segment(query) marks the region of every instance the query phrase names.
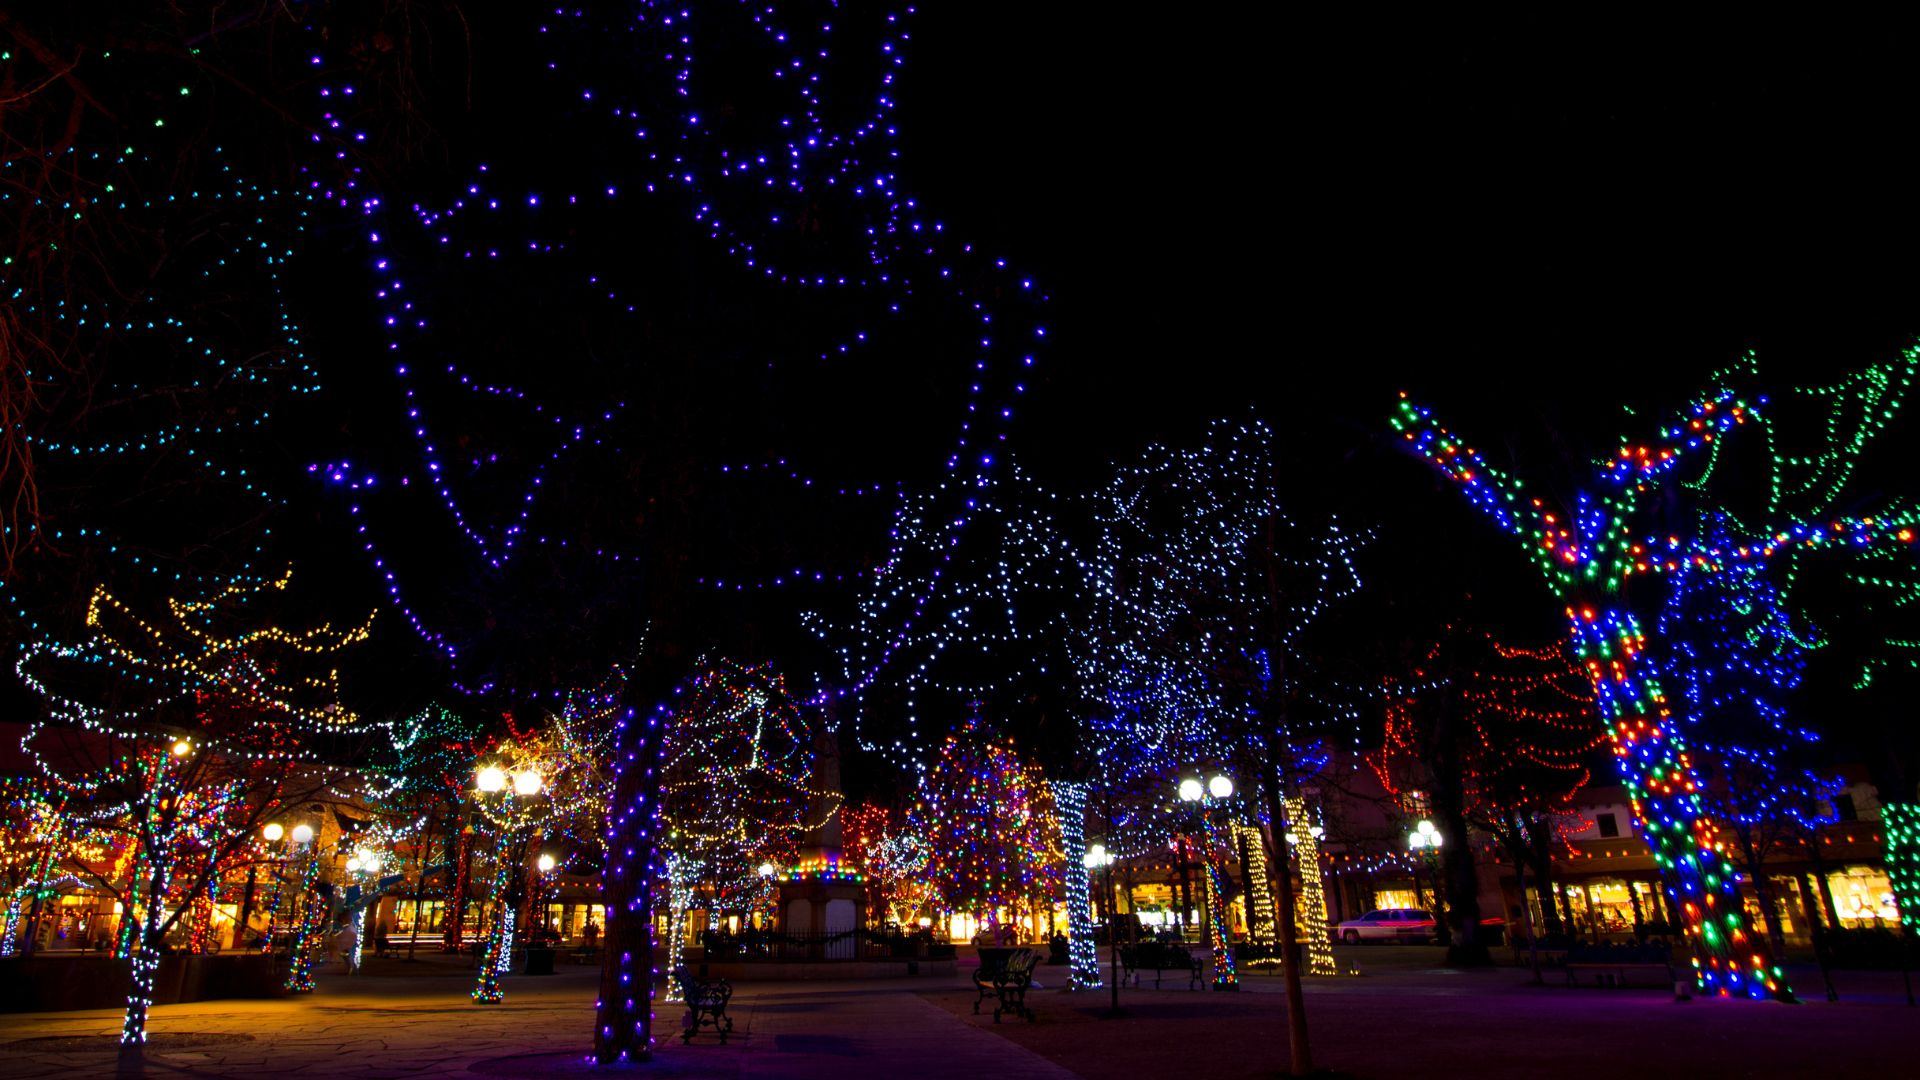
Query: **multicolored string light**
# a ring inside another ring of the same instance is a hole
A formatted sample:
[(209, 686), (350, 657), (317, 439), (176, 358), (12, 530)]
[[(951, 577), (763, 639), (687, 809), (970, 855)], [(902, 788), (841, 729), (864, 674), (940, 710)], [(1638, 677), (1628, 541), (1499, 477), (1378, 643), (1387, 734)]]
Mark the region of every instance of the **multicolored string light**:
[(1868, 375), (1809, 392), (1828, 403), (1829, 427), (1821, 450), (1802, 456), (1770, 451), (1770, 486), (1758, 521), (1725, 514), (1725, 525), (1682, 533), (1654, 517), (1661, 494), (1674, 483), (1705, 489), (1722, 463), (1722, 442), (1743, 430), (1760, 429), (1771, 448), (1782, 444), (1767, 417), (1767, 398), (1740, 394), (1732, 384), (1754, 373), (1751, 359), (1715, 375), (1710, 388), (1646, 444), (1628, 444), (1598, 466), (1596, 490), (1576, 492), (1564, 502), (1528, 495), (1521, 481), (1496, 468), (1405, 396), (1392, 423), (1409, 446), (1459, 484), (1470, 502), (1521, 541), (1565, 603), (1572, 650), (1588, 674), (1633, 803), (1636, 820), (1686, 921), (1700, 988), (1724, 996), (1793, 998), (1766, 942), (1754, 939), (1739, 896), (1739, 876), (1699, 796), (1700, 778), (1637, 615), (1627, 603), (1626, 586), (1687, 575), (1738, 574), (1741, 567), (1774, 562), (1785, 568), (1790, 591), (1796, 560), (1810, 553), (1911, 546), (1916, 518), (1911, 510), (1856, 518), (1837, 513), (1832, 505), (1852, 474), (1858, 455), (1897, 410), (1914, 373), (1916, 353), (1870, 370)]

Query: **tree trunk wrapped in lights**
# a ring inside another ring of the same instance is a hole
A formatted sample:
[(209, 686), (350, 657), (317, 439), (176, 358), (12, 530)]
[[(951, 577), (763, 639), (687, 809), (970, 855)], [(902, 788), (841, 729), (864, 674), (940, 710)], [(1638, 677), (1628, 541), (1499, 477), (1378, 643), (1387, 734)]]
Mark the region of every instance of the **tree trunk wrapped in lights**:
[(1070, 982), (1073, 989), (1096, 989), (1103, 986), (1095, 935), (1090, 877), (1092, 872), (1085, 835), (1085, 817), (1089, 785), (1084, 782), (1055, 781), (1053, 791), (1061, 832), (1064, 857), (1065, 891), (1068, 910), (1068, 945)]
[(1265, 856), (1265, 843), (1259, 827), (1236, 821), (1232, 829), (1243, 870), (1249, 943), (1260, 948), (1277, 949), (1277, 930), (1270, 864)]
[(1283, 797), (1291, 830), (1285, 838), (1296, 857), (1302, 882), (1299, 900), (1299, 918), (1305, 926), (1307, 942), (1308, 975), (1335, 975), (1339, 973), (1331, 946), (1330, 930), (1318, 837), (1304, 797), (1290, 794)]
[(1204, 906), (1207, 910), (1208, 939), (1212, 954), (1213, 986), (1215, 990), (1237, 990), (1237, 968), (1233, 953), (1228, 908), (1228, 891), (1222, 853), (1229, 843), (1230, 830), (1216, 823), (1210, 814), (1203, 818), (1204, 832), (1200, 849), (1203, 870)]
[(677, 976), (685, 967), (685, 948), (689, 911), (694, 895), (691, 881), (686, 879), (687, 870), (685, 860), (670, 852), (666, 857), (665, 892), (668, 904), (667, 951), (665, 971), (668, 975), (664, 997), (670, 1003), (683, 1001), (683, 993)]
[(642, 720), (631, 709), (616, 724), (614, 768), (616, 772), (607, 818), (606, 864), (601, 880), (607, 920), (594, 1034), (594, 1061), (603, 1065), (651, 1060), (652, 1035), (653, 951), (653, 913), (655, 896), (663, 886), (664, 871), (654, 835), (660, 820), (659, 801), (664, 730), (658, 711)]
[[(1765, 935), (1753, 932), (1740, 897), (1740, 875), (1725, 854), (1729, 846), (1701, 799), (1702, 775), (1684, 731), (1685, 701), (1671, 699), (1661, 677), (1661, 658), (1674, 653), (1672, 641), (1648, 641), (1628, 586), (1670, 596), (1676, 578), (1718, 578), (1753, 599), (1772, 572), (1781, 577), (1784, 604), (1802, 559), (1835, 551), (1848, 563), (1865, 553), (1911, 549), (1919, 516), (1907, 506), (1865, 517), (1843, 513), (1845, 490), (1861, 450), (1885, 429), (1911, 384), (1917, 354), (1801, 394), (1828, 417), (1820, 454), (1794, 455), (1771, 423), (1768, 398), (1739, 393), (1733, 385), (1756, 374), (1752, 357), (1714, 375), (1711, 387), (1645, 445), (1629, 443), (1596, 467), (1594, 488), (1564, 499), (1532, 494), (1404, 396), (1393, 424), (1411, 449), (1452, 479), (1475, 507), (1521, 541), (1565, 606), (1571, 652), (1587, 674), (1633, 806), (1636, 826), (1654, 854), (1669, 896), (1684, 918), (1699, 989), (1724, 996), (1794, 999)], [(1674, 505), (1688, 498), (1711, 499), (1718, 473), (1740, 467), (1721, 447), (1740, 432), (1759, 428), (1762, 454), (1739, 499), (1708, 504), (1678, 529)]]
[(515, 905), (509, 901), (509, 876), (514, 868), (512, 854), (516, 845), (503, 841), (495, 861), (495, 870), (489, 896), (491, 904), (485, 948), (481, 955), (472, 997), (475, 1004), (499, 1004), (505, 997), (501, 982), (510, 965), (512, 942), (516, 919)]

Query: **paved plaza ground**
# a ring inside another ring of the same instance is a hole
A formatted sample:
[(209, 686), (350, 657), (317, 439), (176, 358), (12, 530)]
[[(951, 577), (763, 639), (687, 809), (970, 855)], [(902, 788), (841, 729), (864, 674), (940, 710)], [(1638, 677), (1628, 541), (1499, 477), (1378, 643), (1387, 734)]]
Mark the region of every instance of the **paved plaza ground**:
[[(1841, 1003), (1822, 1001), (1816, 972), (1795, 972), (1810, 1002), (1801, 1006), (1707, 1001), (1677, 1004), (1661, 989), (1598, 989), (1527, 985), (1527, 973), (1511, 968), (1465, 973), (1437, 967), (1438, 949), (1364, 948), (1340, 951), (1362, 975), (1308, 983), (1309, 1011), (1318, 1066), (1356, 1077), (1557, 1078), (1920, 1075), (1920, 1010), (1907, 1007), (1899, 974), (1838, 974)], [(625, 1071), (679, 1078), (879, 1080), (890, 1077), (1049, 1080), (1191, 1076), (1219, 1080), (1280, 1076), (1287, 1061), (1278, 978), (1250, 975), (1239, 994), (1188, 992), (1183, 981), (1122, 991), (1125, 1017), (1107, 1018), (1108, 995), (1064, 992), (1064, 969), (1042, 968), (1033, 1023), (972, 1014), (965, 959), (958, 976), (853, 983), (740, 983), (734, 1001), (735, 1033), (724, 1047), (708, 1033), (689, 1046), (663, 1040), (655, 1063)], [(484, 1008), (468, 1002), (469, 974), (459, 961), (437, 957), (423, 963), (375, 962), (362, 977), (323, 972), (312, 996), (266, 1001), (219, 1001), (156, 1008), (145, 1074), (154, 1077), (315, 1078), (490, 1077), (596, 1075), (584, 1059), (592, 1018), (595, 971), (564, 967), (553, 978), (511, 977), (506, 1004)], [(0, 1078), (115, 1076), (110, 1040), (118, 1014), (92, 1012), (0, 1015)], [(678, 1007), (660, 1004), (659, 1032), (670, 1037), (678, 1028)]]

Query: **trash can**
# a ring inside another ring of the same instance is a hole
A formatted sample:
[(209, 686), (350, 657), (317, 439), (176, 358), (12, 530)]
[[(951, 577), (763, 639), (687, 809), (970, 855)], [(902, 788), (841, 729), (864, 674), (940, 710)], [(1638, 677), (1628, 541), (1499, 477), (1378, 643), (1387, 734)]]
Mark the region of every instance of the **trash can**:
[(548, 947), (528, 947), (526, 952), (525, 975), (554, 975), (554, 966), (555, 950)]

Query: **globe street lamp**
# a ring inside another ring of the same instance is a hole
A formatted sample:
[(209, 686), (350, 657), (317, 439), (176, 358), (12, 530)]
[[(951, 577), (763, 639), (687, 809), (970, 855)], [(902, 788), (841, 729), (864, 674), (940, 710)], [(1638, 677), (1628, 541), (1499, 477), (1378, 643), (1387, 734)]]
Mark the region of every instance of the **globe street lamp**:
[[(244, 936), (251, 919), (257, 882), (258, 861), (249, 859), (247, 881), (234, 931), (233, 948), (240, 949), (245, 947)], [(268, 822), (261, 828), (261, 837), (269, 845), (277, 845), (285, 835), (285, 827), (278, 822)], [(276, 899), (278, 890), (280, 857), (276, 856), (274, 861), (275, 865)]]
[(510, 773), (498, 764), (486, 764), (475, 770), (476, 807), (498, 827), (503, 849), (497, 855), (492, 895), (499, 907), (482, 961), (472, 1000), (479, 1004), (497, 1004), (504, 998), (499, 979), (510, 965), (516, 924), (529, 895), (524, 831), (528, 824), (515, 808), (514, 798), (530, 798), (541, 793), (544, 785), (540, 772), (532, 767)]
[[(1409, 834), (1408, 841), (1410, 851), (1423, 858), (1432, 877), (1433, 911), (1435, 918), (1435, 937), (1439, 939), (1442, 920), (1439, 909), (1440, 899), (1438, 860), (1445, 838), (1430, 820), (1421, 819)], [(1414, 873), (1416, 898), (1423, 908), (1428, 906), (1426, 899), (1419, 894), (1421, 890), (1419, 873), (1417, 867)]]
[(1177, 791), (1180, 801), (1190, 808), (1184, 813), (1178, 838), (1183, 891), (1189, 894), (1183, 899), (1182, 924), (1191, 902), (1188, 872), (1187, 835), (1197, 833), (1201, 838), (1202, 869), (1205, 875), (1202, 885), (1203, 920), (1206, 934), (1214, 955), (1214, 990), (1238, 990), (1231, 951), (1232, 945), (1227, 927), (1224, 890), (1215, 886), (1212, 843), (1216, 811), (1223, 820), (1226, 815), (1225, 803), (1234, 795), (1234, 783), (1225, 773), (1216, 773), (1204, 782), (1197, 777), (1189, 776), (1178, 782)]

